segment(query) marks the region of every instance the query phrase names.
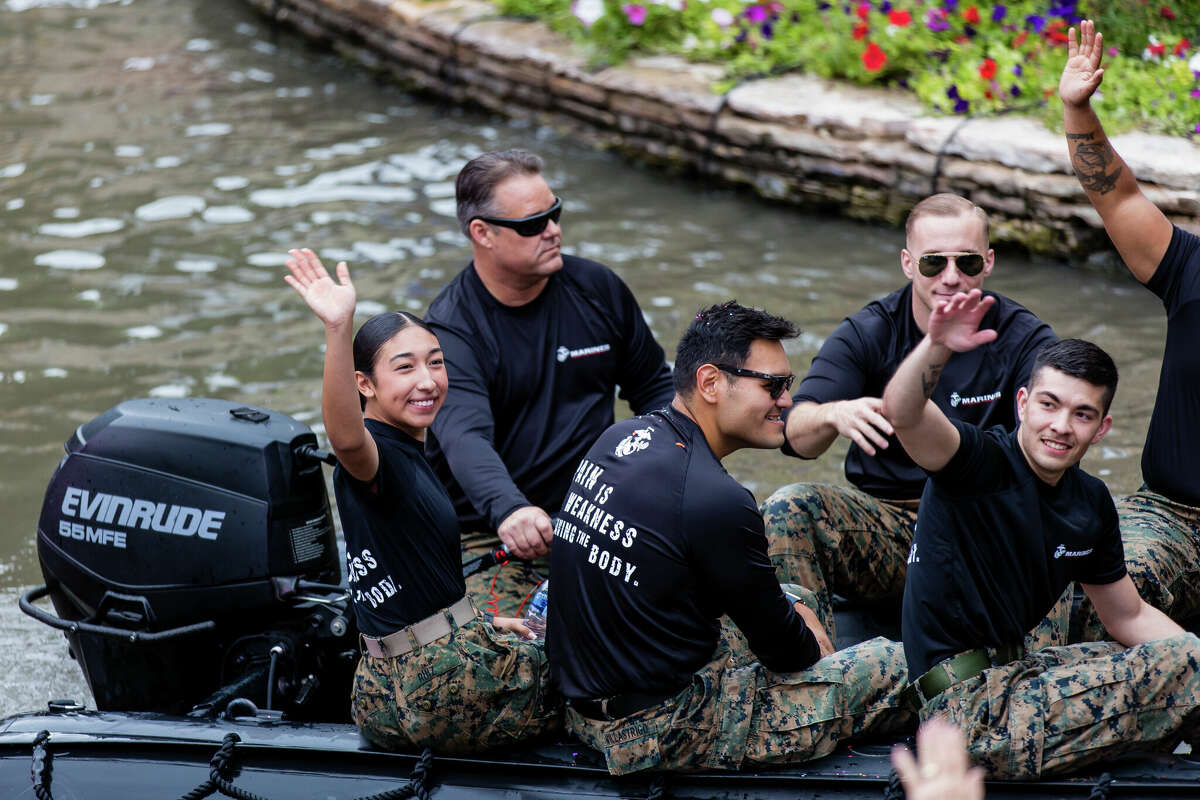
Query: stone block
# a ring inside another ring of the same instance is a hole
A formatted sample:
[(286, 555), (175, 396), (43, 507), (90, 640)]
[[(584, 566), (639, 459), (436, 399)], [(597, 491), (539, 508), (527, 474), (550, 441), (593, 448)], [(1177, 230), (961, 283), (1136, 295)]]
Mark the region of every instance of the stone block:
[(597, 108), (607, 108), (608, 90), (594, 85), (578, 77), (553, 74), (548, 77), (548, 87), (553, 94), (562, 97), (566, 97)]
[(711, 114), (719, 109), (722, 99), (711, 90), (711, 86), (724, 72), (713, 65), (694, 64), (673, 56), (633, 59), (629, 63), (603, 70), (591, 77), (595, 85), (611, 90), (638, 96), (676, 108)]
[(1011, 217), (1022, 217), (1028, 215), (1028, 209), (1026, 203), (1021, 197), (994, 193), (983, 189), (979, 189), (971, 194), (970, 199), (979, 206), (989, 213), (989, 215), (999, 212)]
[(908, 95), (882, 90), (851, 86), (808, 75), (789, 74), (750, 82), (729, 92), (727, 104), (730, 110), (747, 117), (786, 124), (842, 130), (849, 134), (883, 138), (903, 137), (910, 120), (924, 113), (919, 103)]
[(615, 92), (609, 96), (608, 107), (611, 111), (620, 116), (626, 115), (668, 126), (677, 126), (682, 123), (673, 106), (655, 99), (637, 95)]
[(1011, 116), (997, 118), (925, 117), (914, 120), (905, 137), (909, 142), (931, 153), (942, 151), (973, 161), (995, 162), (1010, 167), (1038, 173), (1065, 173), (1069, 166), (1065, 140), (1044, 128), (1032, 118)]
[(613, 127), (616, 122), (616, 117), (613, 113), (586, 103), (577, 102), (563, 97), (555, 98), (554, 105), (569, 114), (592, 123), (605, 127)]

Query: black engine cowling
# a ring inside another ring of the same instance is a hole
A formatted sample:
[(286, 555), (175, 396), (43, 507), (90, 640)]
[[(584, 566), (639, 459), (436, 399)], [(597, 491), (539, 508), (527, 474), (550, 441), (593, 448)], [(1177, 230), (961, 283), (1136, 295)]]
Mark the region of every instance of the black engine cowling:
[(100, 709), (184, 712), (196, 706), (213, 707), (236, 696), (291, 709), (306, 705), (305, 717), (345, 716), (349, 691), (347, 664), (353, 661), (354, 633), (339, 589), (340, 559), (315, 436), (308, 427), (281, 413), (216, 400), (192, 398), (128, 400), (79, 428), (66, 445), (67, 452), (48, 487), (38, 526), (38, 552), (48, 592)]

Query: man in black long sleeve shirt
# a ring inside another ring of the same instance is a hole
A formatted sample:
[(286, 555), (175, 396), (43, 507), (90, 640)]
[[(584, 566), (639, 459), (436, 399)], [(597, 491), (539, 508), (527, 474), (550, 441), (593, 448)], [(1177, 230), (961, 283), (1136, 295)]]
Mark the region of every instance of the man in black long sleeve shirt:
[[(900, 646), (879, 638), (835, 655), (813, 611), (789, 600), (776, 580), (753, 496), (724, 471), (719, 460), (742, 447), (773, 448), (783, 443), (782, 411), (790, 405), (788, 361), (779, 340), (796, 334), (789, 322), (730, 302), (704, 311), (691, 324), (677, 350), (674, 400), (669, 408), (614, 425), (602, 435), (576, 469), (567, 498), (554, 523), (548, 641), (552, 672), (571, 703), (567, 724), (586, 743), (603, 751), (614, 775), (647, 769), (735, 769), (741, 766), (804, 761), (827, 754), (843, 739), (906, 725), (912, 716), (898, 707), (905, 676)], [(719, 618), (726, 613), (742, 631), (758, 661), (735, 669), (728, 649), (719, 645)]]
[[(487, 153), (469, 162), (458, 176), (456, 188), (460, 226), (472, 242), (473, 260), (433, 301), (425, 318), (437, 333), (445, 353), (451, 389), (427, 439), (427, 453), (456, 504), (467, 559), (494, 549), (502, 542), (517, 559), (540, 559), (533, 564), (544, 571), (551, 534), (549, 514), (561, 505), (574, 468), (593, 441), (614, 421), (613, 396), (617, 386), (636, 414), (665, 406), (673, 395), (669, 368), (630, 290), (611, 270), (591, 260), (561, 255), (560, 204), (540, 174), (541, 159), (527, 152)], [(537, 575), (516, 562), (493, 573), (481, 573), (468, 579), (468, 591), (480, 606), (511, 615), (536, 584)]]

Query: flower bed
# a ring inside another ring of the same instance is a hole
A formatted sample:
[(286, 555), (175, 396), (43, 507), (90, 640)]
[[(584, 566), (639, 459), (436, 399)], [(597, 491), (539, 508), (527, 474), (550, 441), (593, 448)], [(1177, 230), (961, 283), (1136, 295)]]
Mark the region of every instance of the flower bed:
[(1055, 93), (1066, 51), (1067, 29), (1083, 18), (1093, 18), (1106, 39), (1106, 79), (1094, 105), (1113, 132), (1134, 127), (1189, 137), (1200, 135), (1200, 0), (1124, 0), (1030, 0), (990, 4), (960, 0), (749, 0), (498, 0), (503, 13), (536, 16), (577, 39), (597, 65), (619, 61), (631, 51), (683, 53), (690, 58), (723, 64), (727, 78), (716, 88), (725, 89), (746, 78), (795, 69), (823, 76), (908, 89), (935, 111), (959, 115), (1019, 111), (1042, 116), (1052, 127), (1061, 124)]

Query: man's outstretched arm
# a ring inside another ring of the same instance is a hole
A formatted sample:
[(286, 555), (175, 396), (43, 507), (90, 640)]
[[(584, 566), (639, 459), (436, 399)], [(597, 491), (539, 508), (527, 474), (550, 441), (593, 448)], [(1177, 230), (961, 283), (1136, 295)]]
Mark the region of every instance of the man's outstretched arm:
[(1072, 166), (1090, 201), (1100, 215), (1110, 238), (1127, 266), (1139, 282), (1146, 283), (1153, 275), (1167, 250), (1172, 234), (1172, 225), (1163, 213), (1142, 192), (1132, 172), (1112, 147), (1090, 103), (1091, 98), (1103, 79), (1104, 70), (1101, 66), (1103, 39), (1089, 19), (1081, 22), (1078, 39), (1074, 28), (1069, 31), (1068, 49), (1069, 55), (1060, 80), (1059, 95), (1063, 102), (1065, 130)]
[(931, 312), (928, 334), (901, 364), (886, 387), (883, 398), (883, 413), (890, 421), (902, 445), (917, 465), (932, 473), (943, 469), (958, 450), (960, 439), (958, 431), (937, 405), (930, 399), (944, 366), (953, 352), (964, 352), (996, 339), (996, 330), (978, 328), (981, 320), (995, 300), (976, 289), (966, 294), (960, 293)]

